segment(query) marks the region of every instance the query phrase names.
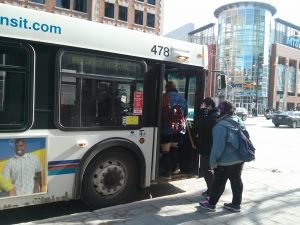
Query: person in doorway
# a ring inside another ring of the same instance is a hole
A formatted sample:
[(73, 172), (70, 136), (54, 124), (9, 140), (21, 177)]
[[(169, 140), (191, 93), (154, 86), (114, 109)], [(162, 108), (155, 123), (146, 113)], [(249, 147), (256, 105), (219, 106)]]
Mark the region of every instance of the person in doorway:
[(180, 172), (179, 165), (179, 155), (178, 151), (180, 147), (179, 145), (182, 141), (184, 135), (182, 132), (178, 133), (174, 133), (169, 126), (170, 116), (170, 108), (174, 105), (178, 104), (180, 107), (185, 118), (188, 112), (187, 102), (183, 96), (179, 94), (175, 84), (173, 81), (168, 81), (165, 86), (165, 93), (163, 94), (162, 111), (162, 118), (161, 143), (162, 161), (162, 165), (164, 170), (161, 174), (162, 176), (168, 178), (166, 179), (171, 179), (171, 174), (177, 174)]
[(7, 196), (16, 196), (16, 191), (14, 187), (10, 181), (1, 174), (0, 175), (0, 192), (5, 192), (9, 195)]
[(9, 159), (5, 165), (3, 172), (3, 174), (6, 178), (10, 179), (16, 190), (17, 195), (23, 195), (41, 192), (42, 185), (41, 176), (41, 165), (39, 160), (37, 156), (31, 153), (26, 153), (26, 144), (24, 139), (15, 139), (15, 156)]
[(224, 191), (228, 178), (230, 181), (233, 197), (231, 203), (225, 203), (224, 208), (235, 212), (239, 212), (241, 208), (240, 206), (242, 201), (243, 183), (241, 177), (244, 162), (240, 160), (237, 154), (238, 139), (237, 128), (233, 126), (231, 120), (238, 122), (240, 125), (241, 129), (245, 129), (245, 126), (239, 117), (234, 115), (234, 109), (232, 105), (229, 101), (224, 101), (219, 103), (218, 107), (220, 112), (220, 117), (213, 129), (213, 144), (210, 157), (210, 165), (214, 170), (214, 183), (208, 201), (200, 202), (200, 207), (207, 210), (214, 211), (216, 210), (216, 205)]
[(213, 99), (208, 97), (203, 100), (200, 108), (199, 115), (199, 122), (197, 126), (197, 149), (200, 155), (200, 170), (205, 180), (207, 186), (207, 190), (201, 194), (205, 197), (208, 198), (210, 194), (209, 194), (212, 188), (214, 177), (213, 170), (210, 166), (210, 155), (213, 142), (212, 134), (212, 130), (219, 116), (219, 112)]

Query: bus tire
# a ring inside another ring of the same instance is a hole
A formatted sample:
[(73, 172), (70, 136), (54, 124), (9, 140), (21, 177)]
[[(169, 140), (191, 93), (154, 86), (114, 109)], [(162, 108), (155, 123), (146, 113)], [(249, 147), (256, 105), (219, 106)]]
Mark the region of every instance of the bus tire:
[(130, 202), (134, 200), (139, 192), (139, 176), (138, 164), (134, 157), (130, 152), (120, 148), (114, 148), (100, 154), (90, 162), (84, 174), (82, 186), (82, 191), (81, 198), (85, 204), (94, 209)]

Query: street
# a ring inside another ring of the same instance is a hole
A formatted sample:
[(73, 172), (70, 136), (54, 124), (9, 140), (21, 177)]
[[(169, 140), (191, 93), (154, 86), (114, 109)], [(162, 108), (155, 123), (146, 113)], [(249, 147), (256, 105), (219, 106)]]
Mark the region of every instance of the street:
[[(278, 186), (282, 185), (282, 177), (289, 177), (292, 185), (293, 179), (299, 179), (299, 160), (300, 128), (294, 129), (286, 127), (281, 127), (277, 128), (272, 124), (271, 120), (267, 120), (263, 117), (256, 117), (254, 118), (248, 118), (245, 122), (247, 129), (256, 148), (256, 160), (245, 165), (244, 176), (252, 174), (255, 169), (255, 177), (248, 177), (248, 181), (245, 187), (245, 192), (250, 192), (245, 199), (248, 204), (247, 209), (255, 206), (251, 203), (251, 197), (256, 198), (257, 186), (264, 182), (266, 178), (265, 173), (269, 174), (268, 178), (270, 179), (269, 184), (272, 186), (265, 186), (266, 193), (274, 199), (278, 198), (279, 192)], [(68, 221), (69, 215), (82, 212), (85, 215), (89, 215), (89, 209), (78, 201), (73, 201), (44, 205), (8, 210), (0, 212), (1, 216), (1, 224), (19, 223), (63, 216), (67, 216), (63, 221)], [(164, 186), (161, 190), (164, 195), (169, 192), (169, 194), (177, 194), (180, 196), (186, 192), (192, 192), (197, 194), (204, 186), (204, 182), (202, 178), (198, 179), (192, 179), (173, 182)], [(264, 201), (269, 205), (273, 205), (271, 199), (265, 199), (260, 203), (262, 206)], [(107, 209), (107, 211), (112, 211), (113, 206)], [(274, 200), (278, 205), (280, 200)], [(55, 224), (61, 224), (54, 219)], [(228, 190), (225, 192), (230, 195), (230, 191)], [(169, 224), (178, 224), (174, 221)], [(175, 201), (184, 201), (179, 199)], [(145, 205), (147, 201), (141, 204)], [(122, 208), (122, 205), (116, 208)], [(81, 225), (86, 223), (77, 223)], [(288, 195), (287, 191), (284, 195)], [(300, 186), (295, 186), (295, 189)], [(132, 204), (138, 204), (138, 202)], [(180, 218), (186, 221), (186, 219)], [(171, 198), (176, 199), (176, 197)]]
[(300, 143), (300, 128), (294, 129), (284, 126), (280, 126), (279, 128), (275, 128), (275, 127), (271, 120), (266, 120), (265, 117), (256, 117), (254, 118), (248, 118), (245, 122), (249, 131), (256, 148), (256, 160), (250, 163), (255, 167), (261, 169), (278, 170), (284, 172), (294, 172), (299, 171), (299, 163), (300, 153), (299, 149)]

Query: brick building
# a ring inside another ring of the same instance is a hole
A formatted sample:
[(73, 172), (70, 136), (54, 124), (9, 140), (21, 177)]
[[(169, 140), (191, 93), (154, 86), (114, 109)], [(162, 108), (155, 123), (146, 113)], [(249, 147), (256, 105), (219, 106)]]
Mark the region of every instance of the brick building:
[(45, 11), (47, 12), (69, 16), (111, 25), (140, 31), (159, 35), (161, 30), (161, 0), (0, 0), (0, 3), (9, 4), (22, 7)]

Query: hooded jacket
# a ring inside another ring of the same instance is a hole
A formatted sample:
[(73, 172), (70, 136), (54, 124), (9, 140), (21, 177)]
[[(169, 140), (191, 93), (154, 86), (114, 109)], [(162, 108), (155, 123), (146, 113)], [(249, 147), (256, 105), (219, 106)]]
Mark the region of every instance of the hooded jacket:
[(219, 118), (219, 113), (217, 108), (215, 108), (211, 110), (207, 110), (206, 108), (202, 108), (199, 112), (199, 122), (197, 126), (197, 149), (200, 154), (203, 155), (209, 156), (210, 154), (213, 142), (212, 134), (212, 130), (214, 126), (217, 122), (218, 116)]
[(210, 164), (212, 168), (216, 168), (218, 166), (227, 166), (237, 164), (244, 161), (240, 160), (237, 154), (237, 150), (239, 146), (238, 141), (238, 136), (237, 132), (238, 132), (237, 128), (231, 123), (227, 120), (233, 120), (239, 123), (242, 130), (245, 130), (245, 125), (238, 116), (232, 115), (227, 115), (218, 119), (217, 123), (213, 129), (213, 143), (211, 152), (210, 157)]

